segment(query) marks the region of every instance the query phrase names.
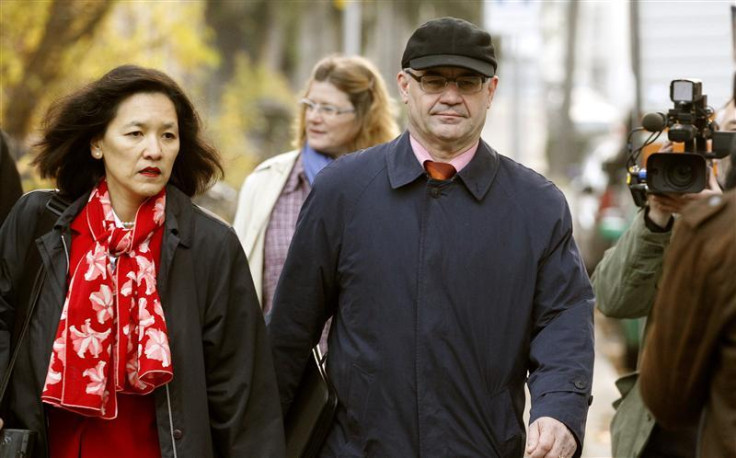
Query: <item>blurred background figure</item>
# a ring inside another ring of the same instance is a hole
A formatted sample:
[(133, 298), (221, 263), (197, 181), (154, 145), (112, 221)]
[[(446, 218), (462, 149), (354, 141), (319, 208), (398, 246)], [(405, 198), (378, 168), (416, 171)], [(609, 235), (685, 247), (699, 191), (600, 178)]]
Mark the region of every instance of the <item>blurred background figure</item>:
[[(50, 191), (29, 192), (17, 202), (0, 231), (0, 360), (4, 377), (10, 350), (20, 349), (6, 395), (8, 409), (2, 414), (7, 427), (29, 429), (38, 433), (35, 456), (71, 457), (118, 456), (283, 456), (283, 430), (273, 368), (264, 323), (243, 251), (232, 228), (193, 205), (190, 197), (203, 191), (223, 173), (218, 153), (202, 138), (199, 118), (190, 100), (171, 78), (159, 71), (130, 65), (117, 67), (94, 82), (55, 103), (47, 113), (35, 163), (43, 176), (55, 180), (59, 196), (71, 202), (50, 230), (42, 227), (47, 203), (58, 196)], [(20, 342), (10, 342), (10, 335), (28, 307), (38, 263), (48, 274), (38, 293), (27, 336)], [(30, 262), (36, 249), (43, 263)]]
[(15, 164), (14, 158), (11, 156), (5, 132), (0, 129), (0, 227), (14, 204), (23, 192), (19, 174)]
[[(652, 313), (652, 320), (641, 363), (641, 396), (660, 424), (670, 428), (699, 428), (697, 457), (736, 457), (736, 280), (736, 189), (721, 196), (715, 196), (687, 207), (678, 221), (665, 259), (661, 284)], [(736, 168), (731, 166), (730, 172), (724, 170), (729, 188), (736, 186)], [(736, 159), (736, 150), (732, 149), (731, 163)]]
[(311, 188), (312, 182), (321, 169), (341, 155), (391, 140), (398, 135), (392, 102), (387, 92), (384, 80), (371, 62), (361, 57), (346, 57), (335, 55), (324, 58), (317, 63), (305, 87), (294, 129), (294, 150), (274, 157), (262, 163), (246, 179), (241, 190), (234, 226), (247, 255), (257, 292), (265, 315), (270, 310), (274, 293), (296, 225), (299, 211)]

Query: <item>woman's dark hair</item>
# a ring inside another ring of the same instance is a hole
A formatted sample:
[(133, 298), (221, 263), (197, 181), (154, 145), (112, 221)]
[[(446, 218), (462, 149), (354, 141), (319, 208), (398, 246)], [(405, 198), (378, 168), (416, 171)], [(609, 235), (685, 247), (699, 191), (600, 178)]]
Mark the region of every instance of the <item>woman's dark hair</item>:
[(169, 182), (191, 197), (204, 191), (224, 174), (217, 150), (202, 138), (200, 120), (194, 107), (181, 88), (167, 75), (161, 71), (130, 65), (124, 65), (113, 69), (98, 80), (52, 104), (44, 119), (41, 139), (35, 146), (39, 152), (33, 163), (44, 178), (54, 178), (61, 193), (69, 198), (77, 198), (90, 191), (105, 173), (103, 162), (92, 157), (90, 151), (90, 141), (103, 136), (109, 124), (115, 117), (121, 103), (130, 96), (140, 93), (163, 93), (173, 102), (178, 118), (180, 147)]

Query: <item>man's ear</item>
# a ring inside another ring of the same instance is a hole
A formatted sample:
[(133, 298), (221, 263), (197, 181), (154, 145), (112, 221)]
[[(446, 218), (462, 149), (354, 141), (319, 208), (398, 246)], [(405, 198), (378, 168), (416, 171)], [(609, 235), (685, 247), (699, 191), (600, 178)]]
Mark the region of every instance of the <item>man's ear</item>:
[(498, 76), (494, 76), (490, 78), (490, 79), (487, 90), (488, 90), (488, 94), (486, 108), (489, 109), (490, 107), (497, 88), (498, 82)]
[(400, 71), (397, 76), (397, 83), (402, 102), (406, 104), (408, 101), (408, 87), (409, 81), (404, 72)]

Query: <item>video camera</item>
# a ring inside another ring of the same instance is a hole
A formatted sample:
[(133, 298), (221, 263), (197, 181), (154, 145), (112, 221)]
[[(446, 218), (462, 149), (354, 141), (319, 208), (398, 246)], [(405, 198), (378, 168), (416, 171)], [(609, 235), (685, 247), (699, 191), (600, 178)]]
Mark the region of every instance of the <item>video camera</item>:
[[(723, 158), (730, 153), (731, 144), (736, 136), (736, 132), (718, 132), (718, 125), (712, 120), (714, 111), (707, 104), (707, 95), (703, 94), (701, 81), (694, 79), (677, 79), (670, 82), (670, 98), (675, 106), (666, 113), (648, 113), (642, 119), (642, 127), (632, 130), (629, 137), (629, 146), (632, 133), (647, 129), (651, 134), (642, 146), (630, 152), (627, 168), (628, 172), (627, 183), (637, 206), (643, 207), (646, 203), (646, 193), (698, 193), (706, 187), (707, 178), (706, 159)], [(637, 160), (642, 149), (656, 140), (665, 128), (668, 128), (668, 138), (671, 142), (684, 143), (684, 153), (654, 153), (649, 156), (644, 169), (639, 167)], [(711, 140), (711, 152), (707, 151), (707, 140)]]

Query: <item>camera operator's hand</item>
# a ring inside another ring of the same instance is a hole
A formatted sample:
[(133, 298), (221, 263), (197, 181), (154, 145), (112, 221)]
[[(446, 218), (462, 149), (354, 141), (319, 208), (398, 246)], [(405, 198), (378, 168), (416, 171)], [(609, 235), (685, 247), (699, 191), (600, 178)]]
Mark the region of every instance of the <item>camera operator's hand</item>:
[(694, 201), (704, 199), (717, 194), (723, 194), (714, 174), (710, 168), (708, 172), (709, 178), (707, 187), (698, 193), (693, 193), (679, 194), (675, 193), (657, 194), (649, 194), (647, 198), (649, 207), (648, 217), (654, 223), (663, 229), (667, 226), (672, 215), (676, 213), (680, 213), (685, 206)]

